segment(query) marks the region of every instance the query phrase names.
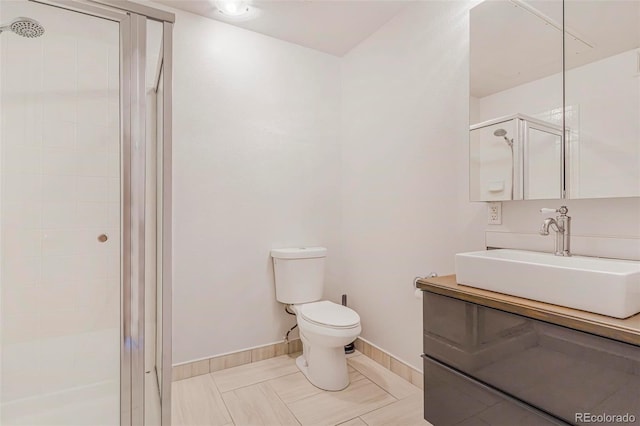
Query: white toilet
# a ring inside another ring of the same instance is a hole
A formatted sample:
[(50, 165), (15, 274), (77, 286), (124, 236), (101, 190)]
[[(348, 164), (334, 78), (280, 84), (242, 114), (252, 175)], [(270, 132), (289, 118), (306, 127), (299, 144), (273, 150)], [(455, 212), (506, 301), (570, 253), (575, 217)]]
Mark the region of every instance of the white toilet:
[(279, 302), (291, 305), (291, 310), (296, 313), (297, 322), (303, 346), (303, 353), (296, 361), (297, 366), (312, 384), (324, 390), (335, 391), (343, 389), (348, 386), (349, 382), (344, 346), (354, 341), (361, 332), (360, 317), (355, 311), (347, 307), (328, 301), (321, 301), (324, 282), (324, 266), (327, 249), (320, 247), (310, 247), (308, 248), (295, 248), (275, 249), (271, 251), (275, 274), (276, 298)]

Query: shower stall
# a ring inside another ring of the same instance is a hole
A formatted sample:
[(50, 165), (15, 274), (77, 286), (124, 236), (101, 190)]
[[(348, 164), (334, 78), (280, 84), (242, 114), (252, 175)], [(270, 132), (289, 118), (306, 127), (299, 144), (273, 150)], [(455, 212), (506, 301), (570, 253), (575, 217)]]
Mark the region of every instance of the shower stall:
[(173, 14), (126, 0), (4, 0), (0, 2), (0, 425), (170, 425), (171, 379), (171, 103)]

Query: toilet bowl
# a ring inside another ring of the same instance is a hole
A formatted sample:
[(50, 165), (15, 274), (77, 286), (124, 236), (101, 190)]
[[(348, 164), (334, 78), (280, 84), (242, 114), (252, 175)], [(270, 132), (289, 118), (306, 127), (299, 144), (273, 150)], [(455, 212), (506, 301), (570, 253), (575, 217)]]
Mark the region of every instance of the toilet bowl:
[(335, 391), (342, 390), (348, 386), (349, 380), (344, 346), (354, 341), (359, 335), (361, 331), (360, 319), (357, 313), (350, 308), (327, 301), (320, 301), (311, 303), (291, 306), (296, 316), (303, 347), (303, 354), (296, 359), (296, 364), (301, 371), (313, 385), (324, 390)]
[(323, 247), (298, 247), (292, 248), (272, 249), (271, 254), (273, 259), (276, 297), (278, 301), (291, 307), (295, 314), (303, 346), (303, 353), (296, 361), (297, 366), (312, 384), (324, 390), (335, 391), (343, 389), (348, 386), (349, 382), (344, 346), (354, 341), (361, 332), (360, 318), (354, 310), (332, 302), (321, 300), (324, 282), (324, 267), (327, 250)]

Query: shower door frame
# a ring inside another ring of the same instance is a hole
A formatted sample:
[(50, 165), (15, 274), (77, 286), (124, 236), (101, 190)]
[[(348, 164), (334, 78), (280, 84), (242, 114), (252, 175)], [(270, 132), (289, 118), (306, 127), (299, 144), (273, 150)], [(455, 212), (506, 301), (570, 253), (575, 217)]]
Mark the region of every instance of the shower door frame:
[(163, 84), (162, 146), (158, 146), (162, 153), (162, 163), (157, 164), (157, 169), (162, 171), (162, 207), (162, 223), (158, 225), (162, 232), (162, 252), (160, 256), (162, 267), (162, 385), (160, 392), (162, 426), (171, 425), (172, 319), (172, 94), (173, 32), (174, 14), (125, 0), (27, 0), (33, 2), (118, 22), (120, 35), (120, 94), (121, 200), (121, 315), (120, 364), (120, 412), (121, 426), (144, 426), (145, 390), (144, 341), (145, 321), (145, 205), (146, 137), (146, 20), (150, 19), (161, 22), (163, 26), (161, 52), (163, 71)]

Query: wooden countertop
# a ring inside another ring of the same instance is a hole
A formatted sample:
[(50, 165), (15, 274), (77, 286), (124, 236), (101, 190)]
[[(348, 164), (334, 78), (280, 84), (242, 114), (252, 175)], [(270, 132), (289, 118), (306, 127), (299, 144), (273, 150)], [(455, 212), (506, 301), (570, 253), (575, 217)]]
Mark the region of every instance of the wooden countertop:
[(441, 277), (418, 279), (417, 286), (422, 290), (493, 308), (589, 333), (640, 346), (640, 313), (626, 319), (619, 319), (527, 299), (475, 288), (458, 284), (454, 274)]

